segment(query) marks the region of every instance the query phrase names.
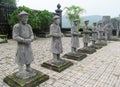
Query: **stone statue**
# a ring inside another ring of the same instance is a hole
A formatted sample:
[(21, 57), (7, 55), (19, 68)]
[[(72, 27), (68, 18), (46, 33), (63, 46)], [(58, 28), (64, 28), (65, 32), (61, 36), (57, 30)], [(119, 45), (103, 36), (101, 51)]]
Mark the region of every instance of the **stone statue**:
[(63, 56), (65, 58), (74, 60), (79, 61), (85, 58), (86, 57), (88, 56), (84, 53), (80, 52), (78, 52), (77, 48), (79, 48), (79, 40), (80, 32), (78, 30), (78, 25), (80, 21), (77, 19), (76, 18), (73, 22), (73, 26), (71, 28), (71, 52), (67, 53)]
[(52, 38), (51, 45), (51, 51), (53, 55), (53, 59), (47, 61), (42, 64), (42, 67), (49, 68), (47, 69), (53, 70), (59, 72), (63, 71), (64, 70), (72, 65), (73, 65), (73, 63), (69, 61), (65, 60), (61, 58), (60, 59), (60, 55), (63, 51), (62, 44), (62, 40), (61, 39), (63, 35), (63, 33), (61, 33), (60, 24), (60, 16), (56, 15), (53, 17), (53, 24), (50, 25), (50, 36), (52, 37), (51, 40)]
[(103, 20), (102, 18), (103, 22), (103, 28), (105, 35), (105, 40), (108, 41), (106, 40), (111, 39), (112, 33), (112, 29), (114, 28), (111, 22), (110, 17), (111, 16), (103, 16)]
[(88, 46), (88, 43), (92, 40), (90, 38), (90, 34), (93, 33), (89, 30), (88, 23), (89, 25), (89, 21), (88, 20), (84, 22), (85, 24), (85, 26), (83, 28), (83, 39), (84, 47), (82, 49), (78, 49), (78, 52), (87, 53), (87, 54), (91, 54), (97, 51), (96, 50), (96, 49), (90, 46)]
[(51, 47), (51, 51), (53, 54), (53, 62), (56, 63), (61, 61), (59, 61), (60, 59), (60, 55), (63, 51), (61, 38), (63, 35), (61, 32), (60, 25), (59, 27), (60, 21), (60, 17), (56, 15), (53, 17), (54, 22), (55, 23), (51, 24), (50, 29), (50, 34), (52, 37)]
[(104, 37), (104, 31), (102, 27), (102, 22), (99, 22), (98, 25), (98, 31), (97, 29), (98, 33), (98, 43), (100, 43), (102, 39), (103, 41)]
[[(32, 28), (29, 24), (27, 24), (29, 14), (27, 12), (23, 11), (18, 14), (20, 18), (20, 22), (14, 25), (13, 30), (13, 39), (17, 41), (18, 45), (16, 56), (16, 63), (17, 63), (19, 67), (19, 72), (15, 75), (18, 77), (25, 79), (35, 75), (35, 74), (32, 69), (30, 65), (31, 65), (32, 61), (34, 60), (31, 46), (31, 42), (33, 41), (34, 37), (33, 33)], [(26, 65), (26, 70), (24, 69), (24, 65)]]
[(111, 23), (107, 23), (103, 28), (103, 29), (105, 33), (105, 39), (108, 40), (109, 39), (110, 40), (112, 35), (112, 31), (113, 27)]
[(89, 20), (85, 21), (85, 26), (83, 28), (83, 36), (84, 48), (88, 47), (88, 43), (90, 42), (90, 34), (91, 32), (88, 27), (89, 21), (87, 21)]
[(97, 23), (93, 23), (92, 36), (92, 45), (95, 45), (95, 43), (97, 40), (98, 35), (97, 32)]
[(79, 34), (78, 28), (79, 20), (77, 18), (75, 21), (74, 19), (74, 24), (71, 29), (71, 36), (72, 34), (71, 43), (71, 47), (72, 53), (76, 53), (76, 50), (79, 46), (79, 38), (80, 32)]

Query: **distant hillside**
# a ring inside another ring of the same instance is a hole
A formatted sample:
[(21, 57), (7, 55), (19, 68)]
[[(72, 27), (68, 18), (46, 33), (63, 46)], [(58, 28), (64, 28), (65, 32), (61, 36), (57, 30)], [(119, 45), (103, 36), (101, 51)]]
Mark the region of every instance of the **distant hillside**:
[[(81, 17), (82, 21), (81, 20), (81, 25), (83, 25), (83, 23), (85, 20), (89, 20), (90, 23), (88, 24), (91, 25), (95, 22), (97, 22), (102, 19), (102, 16), (96, 15), (92, 15), (90, 16), (85, 16)], [(69, 21), (64, 15), (62, 18), (62, 27), (65, 28), (70, 28), (71, 26)]]
[(97, 21), (102, 20), (102, 16), (96, 15), (91, 15), (93, 16), (88, 16), (80, 17), (84, 20), (89, 20), (89, 24), (91, 25), (95, 22), (99, 22)]
[(67, 17), (66, 19), (66, 17), (67, 16), (62, 16), (62, 28), (70, 28), (71, 27), (70, 22)]

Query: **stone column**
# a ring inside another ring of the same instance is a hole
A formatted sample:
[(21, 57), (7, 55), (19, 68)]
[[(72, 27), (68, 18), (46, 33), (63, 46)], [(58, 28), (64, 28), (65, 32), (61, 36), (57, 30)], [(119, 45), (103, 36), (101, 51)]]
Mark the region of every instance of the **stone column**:
[(58, 3), (57, 8), (55, 11), (57, 16), (58, 15), (60, 18), (60, 27), (62, 30), (62, 10), (60, 9), (61, 7), (60, 3), (59, 5)]

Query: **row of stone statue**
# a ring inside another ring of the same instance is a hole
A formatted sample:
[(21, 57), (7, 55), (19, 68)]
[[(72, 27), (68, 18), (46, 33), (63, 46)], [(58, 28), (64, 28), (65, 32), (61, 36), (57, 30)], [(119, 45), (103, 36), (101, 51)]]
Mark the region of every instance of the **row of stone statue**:
[[(43, 82), (49, 79), (49, 76), (37, 70), (31, 68), (31, 64), (34, 59), (31, 46), (31, 43), (34, 39), (34, 37), (32, 29), (30, 25), (28, 24), (27, 23), (29, 14), (27, 12), (23, 11), (18, 14), (20, 18), (20, 22), (14, 25), (13, 30), (13, 39), (17, 41), (18, 45), (16, 56), (16, 63), (17, 63), (19, 67), (19, 71), (5, 78), (4, 81), (5, 82), (12, 87), (34, 87)], [(88, 27), (88, 25), (89, 21), (85, 21), (85, 25), (83, 28), (83, 37), (84, 47), (81, 49), (76, 50), (79, 48), (79, 38), (80, 32), (79, 34), (78, 28), (79, 20), (75, 19), (73, 23), (74, 24), (72, 28), (71, 29), (71, 36), (72, 34), (71, 41), (71, 52), (64, 55), (63, 57), (76, 60), (80, 60), (86, 57), (87, 56), (86, 53), (92, 53), (96, 51), (95, 47), (96, 48), (100, 48), (104, 45), (106, 45), (106, 42), (107, 38), (104, 39), (104, 33), (106, 37), (107, 36), (108, 32), (104, 30), (107, 28), (109, 28), (110, 25), (106, 25), (103, 27), (101, 22), (100, 24), (99, 22), (98, 27), (96, 23), (93, 24), (94, 26), (91, 32)], [(53, 70), (59, 72), (60, 72), (74, 64), (71, 61), (65, 60), (61, 58), (60, 59), (60, 55), (63, 51), (61, 38), (63, 35), (61, 32), (60, 25), (59, 27), (60, 21), (60, 17), (56, 15), (53, 18), (54, 21), (52, 25), (51, 23), (50, 30), (50, 34), (52, 38), (51, 47), (51, 51), (53, 55), (53, 59), (51, 60), (49, 60), (43, 63), (42, 66)], [(92, 45), (88, 47), (88, 43), (92, 40)], [(90, 34), (92, 34), (92, 38), (91, 40), (90, 38)], [(25, 64), (26, 68), (24, 66)]]
[[(78, 49), (79, 47), (79, 38), (80, 34), (78, 30), (78, 28), (79, 20), (75, 19), (77, 20), (74, 20), (73, 25), (71, 29), (71, 52), (68, 53), (63, 56), (70, 59), (79, 60), (80, 60), (86, 57), (87, 55), (84, 53), (91, 54), (97, 51), (95, 50), (98, 49), (103, 48), (101, 47), (107, 45), (107, 40), (111, 38), (111, 32), (113, 28), (111, 23), (108, 20), (107, 22), (103, 24), (102, 22), (97, 23), (93, 23), (93, 25), (92, 30), (90, 30), (88, 25), (89, 23), (89, 22), (87, 19), (84, 23), (82, 35), (83, 35), (83, 39), (84, 47), (80, 49)], [(88, 44), (90, 44), (88, 43), (92, 42), (92, 45), (89, 46)]]

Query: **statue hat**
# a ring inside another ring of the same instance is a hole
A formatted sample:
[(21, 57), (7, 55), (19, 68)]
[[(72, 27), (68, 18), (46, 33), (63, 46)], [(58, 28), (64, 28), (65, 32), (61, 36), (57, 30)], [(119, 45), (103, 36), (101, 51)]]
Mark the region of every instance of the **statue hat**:
[(53, 17), (53, 20), (60, 19), (60, 17), (56, 15)]
[(30, 15), (25, 11), (24, 10), (22, 11), (18, 14), (19, 16), (24, 15)]
[(80, 20), (79, 19), (76, 19), (72, 22), (76, 22)]

